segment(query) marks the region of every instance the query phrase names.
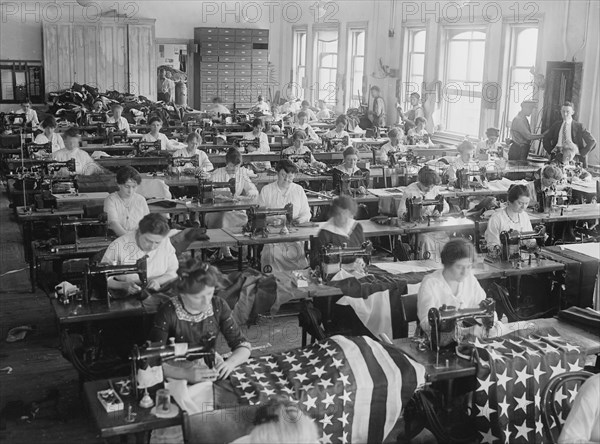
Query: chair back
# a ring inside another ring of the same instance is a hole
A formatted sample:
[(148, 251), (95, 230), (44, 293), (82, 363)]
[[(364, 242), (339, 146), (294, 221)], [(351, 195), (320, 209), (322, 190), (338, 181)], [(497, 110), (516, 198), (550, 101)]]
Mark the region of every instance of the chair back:
[(401, 328), (401, 332), (400, 337), (404, 338), (408, 337), (408, 328), (410, 322), (417, 322), (417, 330), (420, 330), (419, 325), (418, 313), (417, 308), (417, 294), (406, 294), (401, 296), (401, 304), (402, 308), (403, 324)]
[(253, 427), (254, 420), (258, 406), (250, 406), (240, 405), (235, 407), (193, 414), (188, 414), (185, 410), (183, 413), (183, 435), (185, 444), (210, 443), (229, 443), (249, 433)]
[(567, 385), (571, 386), (579, 382), (579, 387), (593, 374), (586, 371), (571, 372), (563, 373), (550, 379), (542, 391), (541, 396), (541, 417), (545, 434), (551, 443), (557, 443), (564, 422), (563, 418), (567, 417), (571, 407), (570, 402), (567, 408), (563, 408), (563, 404), (568, 400), (557, 401), (554, 396), (563, 389)]

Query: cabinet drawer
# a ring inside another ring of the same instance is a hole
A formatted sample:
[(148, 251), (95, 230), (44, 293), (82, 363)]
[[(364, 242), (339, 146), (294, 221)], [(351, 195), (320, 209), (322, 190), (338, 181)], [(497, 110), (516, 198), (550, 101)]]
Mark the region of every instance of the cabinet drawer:
[(268, 60), (266, 56), (259, 56), (261, 57), (254, 56), (252, 59), (253, 66), (257, 65), (266, 64), (268, 63)]
[(260, 58), (265, 57), (265, 59), (268, 55), (268, 50), (260, 49), (254, 49), (252, 52), (252, 57), (255, 58)]
[(219, 91), (222, 93), (232, 93), (236, 90), (235, 89), (234, 83), (230, 82), (225, 82), (221, 80), (218, 85), (219, 85)]
[(233, 70), (235, 66), (234, 63), (220, 63), (218, 64), (219, 70)]
[(235, 45), (234, 49), (239, 50), (251, 50), (252, 48), (252, 43), (244, 43), (236, 42)]
[(235, 63), (235, 70), (251, 70), (252, 68), (251, 64), (249, 63)]
[(235, 35), (238, 36), (251, 36), (252, 34), (252, 30), (250, 29), (235, 29)]
[(214, 70), (218, 69), (218, 63), (212, 62), (205, 62), (203, 61), (200, 65), (201, 72), (203, 70)]
[(197, 30), (198, 34), (202, 37), (207, 36), (211, 36), (218, 35), (218, 31), (217, 28), (198, 28)]
[(236, 77), (248, 77), (252, 75), (252, 74), (251, 70), (240, 70), (236, 69), (234, 72)]
[(210, 34), (212, 35), (202, 35), (198, 38), (200, 38), (200, 42), (201, 44), (205, 42), (217, 42), (218, 40), (218, 35), (214, 34)]
[(235, 76), (232, 74), (228, 75), (230, 76), (224, 76), (222, 74), (219, 78), (220, 81), (226, 83), (230, 84), (229, 83), (233, 84), (235, 81)]
[(253, 79), (255, 77), (263, 78), (266, 79), (268, 75), (268, 70), (257, 70), (253, 69), (252, 72)]
[(232, 35), (219, 35), (219, 42), (229, 42), (233, 43), (235, 41), (235, 37)]
[(208, 77), (217, 77), (219, 72), (218, 70), (209, 70), (201, 68), (201, 73), (200, 71), (201, 78)]
[(233, 36), (235, 33), (235, 29), (231, 28), (218, 28), (218, 35), (221, 36)]
[[(204, 91), (214, 91), (216, 94), (217, 88), (217, 82), (206, 82), (202, 81), (201, 84), (201, 90)], [(201, 80), (203, 80), (202, 77)]]
[(245, 56), (250, 57), (252, 54), (252, 50), (248, 49), (237, 49), (236, 47), (235, 51), (235, 55), (238, 56)]
[(268, 37), (254, 37), (253, 35), (252, 40), (252, 42), (255, 43), (268, 43)]
[(219, 55), (222, 56), (233, 56), (235, 55), (235, 51), (232, 49), (221, 49), (220, 47), (219, 51)]
[(233, 42), (219, 41), (218, 44), (219, 49), (235, 49), (236, 44)]
[(256, 29), (252, 30), (252, 36), (255, 37), (268, 37), (269, 33), (269, 30), (259, 29)]
[(200, 44), (200, 48), (215, 49), (218, 47), (218, 43), (215, 41), (202, 41)]
[(217, 82), (218, 80), (218, 76), (216, 75), (206, 75), (206, 76), (201, 74), (201, 82)]
[(235, 60), (234, 56), (219, 56), (218, 60), (220, 61), (218, 62), (233, 63)]
[(252, 42), (252, 37), (250, 36), (235, 36), (235, 41), (238, 42), (247, 44), (251, 44)]
[(251, 82), (251, 75), (249, 74), (246, 76), (238, 76), (236, 73), (235, 79), (236, 85), (237, 83), (250, 84)]
[(202, 63), (209, 62), (217, 62), (218, 60), (218, 56), (214, 55), (206, 56), (207, 55), (202, 55), (200, 58), (200, 59)]
[(238, 63), (251, 63), (252, 61), (252, 57), (242, 56), (236, 56), (235, 58), (235, 62)]
[(200, 50), (200, 54), (203, 56), (216, 56), (217, 54), (217, 49), (215, 48), (209, 48), (201, 47)]

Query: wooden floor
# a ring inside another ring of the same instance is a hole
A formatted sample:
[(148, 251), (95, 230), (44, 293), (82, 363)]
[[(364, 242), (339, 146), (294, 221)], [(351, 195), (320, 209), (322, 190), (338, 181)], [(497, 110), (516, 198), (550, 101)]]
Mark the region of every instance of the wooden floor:
[[(0, 372), (0, 442), (13, 443), (93, 443), (100, 442), (93, 425), (86, 415), (86, 409), (79, 390), (78, 375), (71, 365), (61, 354), (58, 347), (57, 329), (48, 299), (42, 291), (30, 292), (28, 269), (24, 259), (19, 228), (9, 207), (3, 189), (0, 198), (0, 275), (13, 270), (22, 270), (0, 277), (0, 368), (11, 367), (12, 373)], [(300, 334), (296, 316), (288, 316), (272, 319), (262, 319), (258, 326), (251, 327), (246, 333), (253, 346), (262, 346), (252, 354), (257, 355), (280, 351), (300, 346)], [(35, 325), (36, 330), (22, 341), (11, 343), (4, 342), (8, 331), (14, 327), (27, 324)], [(34, 419), (21, 419), (28, 415), (34, 402), (39, 404), (39, 410)]]

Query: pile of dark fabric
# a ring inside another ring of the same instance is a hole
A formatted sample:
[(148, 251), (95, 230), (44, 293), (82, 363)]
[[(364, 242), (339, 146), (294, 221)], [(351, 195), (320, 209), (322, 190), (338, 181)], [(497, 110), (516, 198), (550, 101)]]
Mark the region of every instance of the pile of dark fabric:
[(143, 96), (136, 96), (132, 94), (115, 91), (107, 91), (101, 94), (98, 89), (89, 85), (74, 83), (69, 89), (48, 93), (49, 106), (48, 113), (54, 115), (58, 122), (81, 125), (86, 125), (86, 115), (92, 111), (93, 104), (97, 101), (102, 101), (104, 110), (109, 110), (112, 103), (120, 103), (123, 107), (123, 115), (130, 124), (145, 124), (151, 116), (159, 116), (163, 121), (163, 128), (172, 125), (178, 125), (183, 119), (183, 115), (191, 109), (170, 103), (160, 102), (155, 102)]

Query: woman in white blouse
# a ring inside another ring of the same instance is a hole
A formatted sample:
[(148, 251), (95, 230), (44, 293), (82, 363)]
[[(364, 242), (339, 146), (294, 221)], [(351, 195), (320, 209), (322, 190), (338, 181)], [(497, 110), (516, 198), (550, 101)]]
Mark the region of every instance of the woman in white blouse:
[[(201, 144), (202, 140), (201, 136), (196, 132), (188, 133), (186, 140), (187, 145), (185, 148), (179, 149), (173, 153), (173, 157), (181, 157), (188, 158), (198, 156), (198, 169), (204, 172), (213, 171), (213, 165), (204, 151), (196, 148)], [(187, 163), (183, 167), (179, 167), (181, 172), (194, 167), (191, 163)]]
[(137, 189), (141, 182), (141, 177), (137, 170), (130, 166), (124, 166), (117, 171), (116, 179), (119, 190), (110, 194), (104, 201), (104, 212), (107, 214), (108, 226), (117, 236), (121, 236), (125, 234), (136, 230), (140, 221), (145, 215), (149, 214), (149, 209), (145, 198), (136, 192)]
[(142, 136), (141, 141), (144, 142), (154, 142), (160, 139), (161, 143), (161, 150), (173, 150), (174, 148), (172, 143), (165, 134), (159, 132), (162, 127), (163, 123), (161, 118), (157, 116), (149, 118), (150, 132)]
[(258, 141), (258, 147), (254, 146), (250, 146), (246, 147), (247, 152), (253, 152), (266, 153), (270, 152), (270, 147), (267, 135), (263, 132), (264, 124), (263, 120), (259, 118), (255, 118), (252, 122), (253, 131), (244, 133), (243, 140), (254, 140)]
[(51, 143), (53, 153), (61, 149), (64, 149), (65, 147), (64, 141), (60, 135), (54, 132), (57, 126), (56, 119), (52, 116), (48, 116), (41, 122), (41, 126), (43, 130), (43, 133), (37, 135), (33, 143), (40, 144)]
[[(512, 229), (522, 232), (529, 232), (533, 230), (529, 216), (526, 210), (530, 201), (530, 194), (527, 185), (512, 185), (508, 192), (508, 203), (506, 207), (498, 210), (492, 215), (489, 221), (485, 236), (488, 249), (501, 245), (500, 238), (500, 233)], [(525, 240), (525, 242), (533, 246), (537, 243), (535, 239)]]
[[(439, 308), (443, 305), (453, 306), (458, 309), (477, 308), (486, 297), (485, 292), (472, 272), (472, 265), (475, 252), (474, 246), (463, 238), (456, 238), (449, 241), (444, 247), (441, 253), (442, 268), (426, 276), (423, 280), (418, 293), (417, 306), (417, 312), (421, 329), (429, 335), (431, 329), (428, 320), (428, 313), (431, 308)], [(490, 330), (490, 334), (495, 334), (502, 329), (495, 314), (494, 317), (495, 328)], [(482, 336), (483, 332), (482, 327), (473, 329), (470, 333)], [(448, 338), (441, 338), (440, 344), (445, 345), (453, 339), (453, 335)]]

